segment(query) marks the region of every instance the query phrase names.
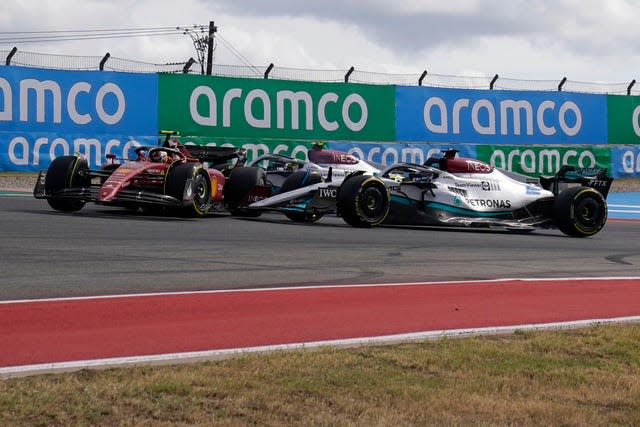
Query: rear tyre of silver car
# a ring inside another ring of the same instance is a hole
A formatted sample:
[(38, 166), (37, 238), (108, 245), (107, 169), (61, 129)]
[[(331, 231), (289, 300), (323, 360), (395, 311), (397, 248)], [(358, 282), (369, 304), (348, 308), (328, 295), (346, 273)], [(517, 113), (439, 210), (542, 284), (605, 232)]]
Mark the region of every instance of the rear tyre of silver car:
[(390, 206), (390, 194), (384, 183), (376, 177), (364, 175), (359, 175), (347, 179), (340, 188), (338, 194), (338, 210), (346, 223), (355, 227), (370, 227), (379, 225), (385, 220), (389, 212)]
[(591, 236), (599, 232), (606, 223), (608, 211), (605, 199), (598, 191), (590, 187), (570, 187), (557, 195), (553, 207), (555, 219), (558, 227), (564, 234), (574, 237), (586, 237)]
[(227, 179), (224, 190), (224, 198), (225, 204), (230, 213), (235, 216), (252, 217), (257, 217), (261, 215), (261, 211), (247, 209), (246, 207), (251, 201), (247, 198), (257, 186), (267, 186), (266, 174), (264, 170), (259, 167), (234, 167)]
[[(54, 194), (68, 188), (77, 187), (87, 187), (90, 185), (89, 170), (87, 160), (77, 156), (62, 156), (54, 159), (47, 170), (45, 180), (45, 190), (46, 194)], [(87, 201), (76, 199), (68, 199), (54, 196), (46, 199), (51, 208), (64, 212), (74, 212), (83, 208)]]

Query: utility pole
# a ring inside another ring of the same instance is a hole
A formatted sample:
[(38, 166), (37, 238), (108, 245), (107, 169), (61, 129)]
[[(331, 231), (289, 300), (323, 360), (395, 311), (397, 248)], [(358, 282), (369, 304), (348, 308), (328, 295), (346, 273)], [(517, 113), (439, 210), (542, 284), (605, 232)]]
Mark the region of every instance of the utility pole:
[(209, 21), (209, 32), (207, 42), (207, 50), (208, 48), (207, 57), (207, 64), (206, 75), (211, 75), (212, 73), (213, 46), (213, 39), (214, 35), (218, 28), (214, 25), (214, 21)]

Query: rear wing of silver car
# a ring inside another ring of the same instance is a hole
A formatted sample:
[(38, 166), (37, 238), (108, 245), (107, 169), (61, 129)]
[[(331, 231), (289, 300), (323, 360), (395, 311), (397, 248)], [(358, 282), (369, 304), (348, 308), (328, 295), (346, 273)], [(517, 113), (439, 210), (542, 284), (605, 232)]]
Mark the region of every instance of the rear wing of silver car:
[(540, 177), (540, 184), (546, 189), (556, 194), (568, 187), (577, 185), (590, 187), (600, 192), (605, 199), (607, 196), (613, 181), (613, 177), (607, 177), (607, 168), (583, 168), (567, 165), (563, 165), (559, 170), (554, 177)]

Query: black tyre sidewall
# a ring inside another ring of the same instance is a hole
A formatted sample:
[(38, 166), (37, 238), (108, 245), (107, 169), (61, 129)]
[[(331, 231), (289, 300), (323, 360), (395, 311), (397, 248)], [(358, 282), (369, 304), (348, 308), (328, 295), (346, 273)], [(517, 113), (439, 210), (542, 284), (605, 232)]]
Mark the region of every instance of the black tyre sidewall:
[(390, 206), (390, 196), (388, 190), (382, 181), (375, 177), (364, 175), (359, 175), (346, 180), (341, 187), (338, 194), (338, 206), (344, 221), (355, 227), (371, 227), (381, 224), (386, 218), (388, 214)]
[(260, 211), (244, 209), (241, 205), (252, 190), (257, 186), (262, 186), (266, 185), (266, 173), (262, 168), (248, 166), (233, 168), (225, 184), (224, 193), (224, 200), (228, 210), (232, 215), (243, 216), (256, 217), (260, 215)]
[[(165, 181), (164, 188), (164, 193), (177, 199), (182, 200), (185, 188), (189, 179), (194, 179), (193, 188), (196, 193), (191, 203), (180, 210), (184, 215), (201, 217), (205, 215), (211, 207), (211, 186), (207, 171), (199, 165), (196, 164), (182, 163), (169, 168)], [(198, 196), (199, 186), (205, 194)]]
[(211, 184), (208, 173), (204, 169), (198, 171), (194, 179), (194, 183), (193, 188), (195, 193), (194, 195), (193, 204), (191, 208), (196, 216), (203, 216), (208, 212), (211, 207)]
[[(54, 159), (47, 170), (45, 180), (45, 192), (48, 194), (53, 194), (59, 191), (76, 186), (90, 186), (90, 180), (82, 175), (80, 172), (88, 170), (88, 164), (86, 159), (76, 156), (61, 156)], [(74, 212), (80, 210), (86, 204), (85, 200), (50, 197), (46, 200), (53, 209), (64, 212)]]
[(591, 236), (600, 231), (605, 224), (607, 219), (607, 206), (603, 196), (596, 190), (590, 187), (571, 187), (558, 194), (554, 203), (554, 214), (558, 227), (563, 233), (573, 237), (586, 237)]

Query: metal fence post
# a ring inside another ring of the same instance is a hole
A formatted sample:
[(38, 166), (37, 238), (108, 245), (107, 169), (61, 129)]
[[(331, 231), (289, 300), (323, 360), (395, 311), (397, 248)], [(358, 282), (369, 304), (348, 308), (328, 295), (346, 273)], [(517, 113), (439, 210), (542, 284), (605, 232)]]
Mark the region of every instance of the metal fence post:
[(182, 70), (182, 73), (186, 74), (188, 73), (190, 68), (195, 62), (194, 58), (190, 57), (188, 61), (186, 63)]
[(636, 81), (634, 78), (630, 83), (627, 88), (627, 95), (629, 95), (631, 94), (631, 90), (634, 85), (636, 82)]
[(348, 83), (349, 79), (350, 76), (355, 69), (352, 65), (346, 74), (345, 74), (344, 78), (344, 82), (347, 83)]
[(264, 73), (264, 79), (268, 79), (269, 74), (273, 68), (274, 66), (273, 62), (272, 64), (271, 62), (270, 65), (269, 65)]
[(490, 83), (490, 90), (493, 90), (495, 82), (498, 80), (499, 76), (498, 74), (495, 74), (493, 78)]
[(110, 57), (110, 53), (108, 51), (105, 56), (104, 56), (100, 62), (99, 66), (99, 70), (102, 71), (104, 70), (104, 66), (107, 61)]
[(563, 78), (558, 86), (558, 91), (562, 91), (562, 88), (565, 83), (567, 80), (566, 76), (565, 78), (564, 76)]
[(422, 86), (422, 83), (427, 74), (427, 70), (424, 70), (418, 81), (418, 86)]
[(9, 66), (11, 62), (12, 57), (14, 56), (18, 49), (16, 48), (18, 47), (13, 47), (11, 51), (8, 55), (6, 59), (6, 65)]

